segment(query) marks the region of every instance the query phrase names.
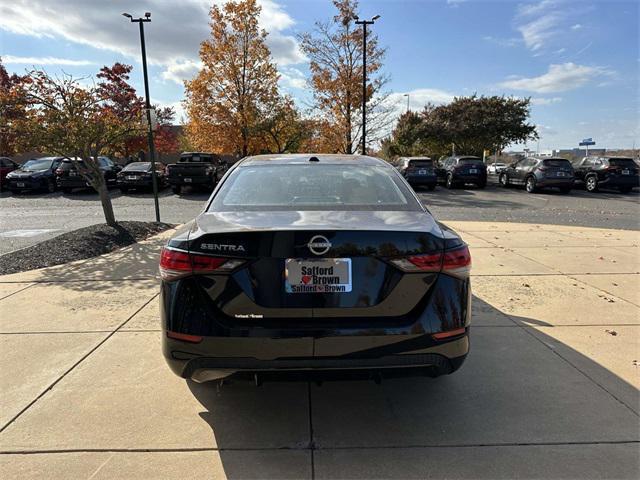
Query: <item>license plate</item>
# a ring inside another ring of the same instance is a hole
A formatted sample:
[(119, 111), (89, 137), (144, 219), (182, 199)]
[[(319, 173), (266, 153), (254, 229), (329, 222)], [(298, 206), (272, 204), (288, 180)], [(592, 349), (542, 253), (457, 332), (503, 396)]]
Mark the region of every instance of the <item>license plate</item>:
[(423, 169), (422, 169), (418, 171), (418, 174), (421, 175), (425, 175), (427, 174), (427, 170)]
[(477, 174), (478, 172), (478, 170), (476, 169), (470, 169), (469, 172), (471, 174)]
[(135, 176), (126, 176), (125, 178), (128, 180), (135, 180), (133, 181), (137, 180), (137, 177)]
[(192, 183), (192, 178), (183, 178), (184, 182), (187, 183)]
[(330, 259), (286, 259), (285, 264), (285, 289), (287, 293), (344, 293), (352, 291), (351, 274), (351, 259), (347, 258), (334, 258)]
[(622, 175), (630, 175), (630, 171), (628, 170), (622, 170)]
[(23, 182), (17, 182), (17, 186), (20, 188), (24, 188), (25, 187), (25, 183)]

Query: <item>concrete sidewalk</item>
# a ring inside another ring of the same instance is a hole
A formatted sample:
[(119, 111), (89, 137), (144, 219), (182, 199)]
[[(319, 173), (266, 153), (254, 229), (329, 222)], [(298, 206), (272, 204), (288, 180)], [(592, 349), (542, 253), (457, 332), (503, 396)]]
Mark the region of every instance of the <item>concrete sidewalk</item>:
[(186, 382), (172, 375), (161, 356), (157, 298), (157, 252), (171, 232), (102, 257), (51, 268), (0, 277), (0, 353), (4, 367), (0, 374), (0, 475), (4, 478), (510, 478), (638, 478), (640, 474), (639, 394), (640, 374), (640, 232), (544, 225), (446, 222), (461, 233), (472, 249), (474, 305), (471, 354), (459, 373), (436, 379), (397, 379), (382, 383), (338, 382), (318, 386), (301, 383), (266, 384), (259, 388), (239, 383), (217, 389), (215, 385)]

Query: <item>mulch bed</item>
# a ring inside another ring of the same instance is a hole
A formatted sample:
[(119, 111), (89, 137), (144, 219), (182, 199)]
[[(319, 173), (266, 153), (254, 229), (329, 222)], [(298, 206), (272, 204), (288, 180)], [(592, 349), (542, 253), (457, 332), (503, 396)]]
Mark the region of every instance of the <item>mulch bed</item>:
[(105, 224), (98, 224), (68, 232), (37, 244), (17, 251), (0, 256), (0, 275), (59, 265), (78, 260), (90, 258), (101, 255), (132, 244), (173, 227), (175, 225), (165, 223), (130, 221), (118, 222), (118, 227), (111, 227)]

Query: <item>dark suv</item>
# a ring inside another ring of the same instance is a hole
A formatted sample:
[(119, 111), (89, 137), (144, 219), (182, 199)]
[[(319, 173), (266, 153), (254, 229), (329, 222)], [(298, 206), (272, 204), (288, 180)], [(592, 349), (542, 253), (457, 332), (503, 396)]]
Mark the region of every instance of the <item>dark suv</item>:
[[(92, 187), (78, 170), (73, 161), (66, 157), (62, 162), (56, 171), (57, 185), (64, 193), (70, 193), (73, 189), (78, 188), (86, 189)], [(98, 157), (100, 169), (104, 175), (107, 187), (115, 186), (117, 181), (117, 174), (121, 169), (120, 165), (115, 164), (109, 157)], [(86, 168), (83, 160), (80, 159), (75, 162), (80, 169)]]
[(528, 193), (534, 193), (540, 189), (550, 187), (558, 188), (560, 192), (566, 194), (570, 192), (574, 183), (574, 171), (570, 162), (563, 158), (543, 158), (529, 157), (518, 161), (508, 166), (499, 176), (499, 182), (501, 186), (506, 187), (513, 185), (524, 185)]
[(632, 188), (640, 186), (640, 179), (638, 171), (638, 165), (634, 162), (632, 158), (624, 157), (598, 157), (590, 156), (577, 161), (574, 165), (576, 181), (584, 185), (587, 191), (592, 192), (596, 192), (600, 187), (617, 189), (622, 193), (628, 193)]
[(428, 157), (403, 157), (398, 159), (398, 170), (405, 178), (410, 185), (415, 186), (425, 186), (430, 190), (434, 190), (437, 184), (437, 177), (434, 168), (433, 161)]
[(487, 169), (481, 158), (473, 156), (451, 156), (440, 161), (440, 167), (436, 169), (439, 183), (443, 183), (450, 189), (463, 184), (474, 184), (481, 188), (485, 188), (487, 181)]

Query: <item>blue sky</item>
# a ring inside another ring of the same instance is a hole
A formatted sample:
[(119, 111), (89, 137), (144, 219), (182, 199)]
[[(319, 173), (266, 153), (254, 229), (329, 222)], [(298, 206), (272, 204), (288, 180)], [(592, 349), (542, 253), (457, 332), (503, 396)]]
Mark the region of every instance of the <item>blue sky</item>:
[[(454, 0), (364, 0), (360, 2), (361, 17), (382, 15), (374, 28), (387, 52), (385, 71), (392, 78), (388, 86), (397, 114), (406, 108), (405, 92), (410, 94), (411, 109), (420, 109), (425, 102), (444, 103), (456, 95), (501, 94), (533, 97), (532, 121), (539, 126), (541, 149), (574, 147), (584, 137), (593, 137), (599, 146), (610, 148), (640, 146), (639, 105), (639, 35), (640, 1), (589, 1), (543, 0), (535, 2)], [(126, 11), (138, 15), (152, 11), (152, 23), (147, 24), (147, 47), (150, 61), (151, 95), (155, 103), (173, 105), (179, 111), (183, 95), (182, 80), (191, 77), (198, 69), (198, 44), (207, 34), (209, 0), (139, 0), (135, 2), (120, 0), (0, 0), (0, 54), (9, 71), (21, 72), (35, 65), (54, 73), (63, 71), (80, 76), (94, 75), (101, 66), (119, 61), (134, 65), (134, 84), (142, 92), (138, 29), (119, 14)], [(311, 29), (315, 21), (331, 18), (335, 13), (330, 0), (261, 0), (263, 11), (260, 24), (269, 32), (269, 44), (282, 76), (280, 85), (302, 102), (309, 95), (304, 81), (308, 71), (306, 60), (298, 47), (295, 34)]]

